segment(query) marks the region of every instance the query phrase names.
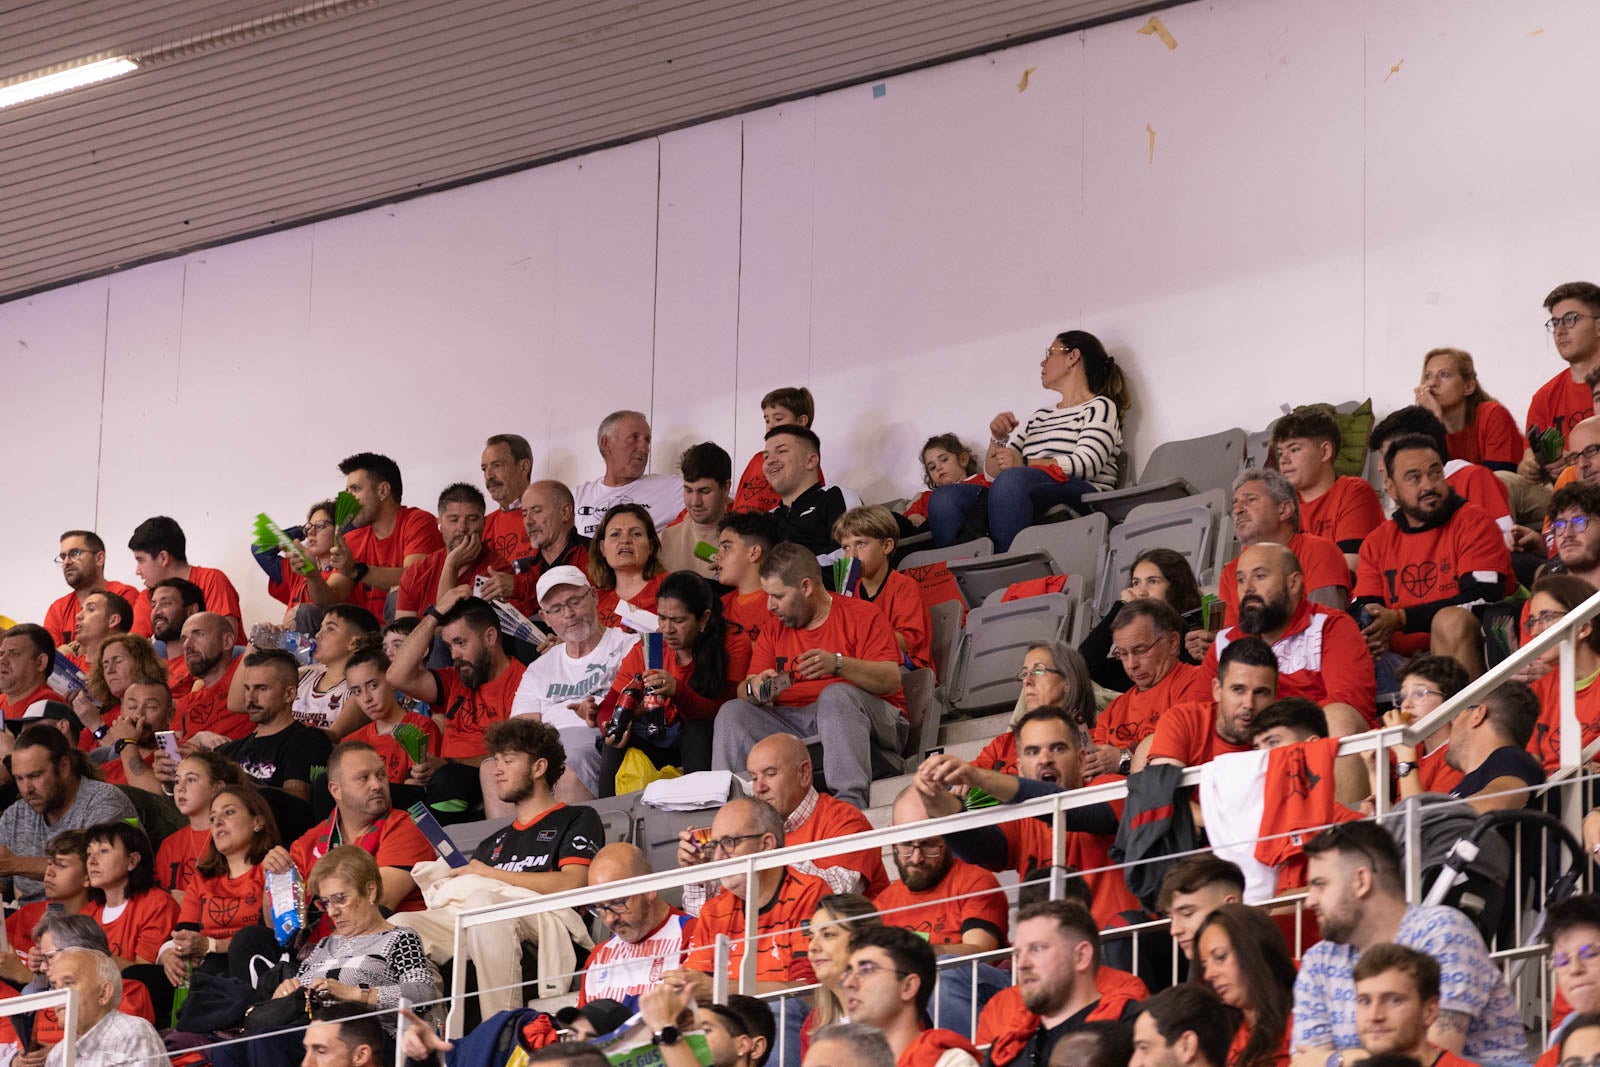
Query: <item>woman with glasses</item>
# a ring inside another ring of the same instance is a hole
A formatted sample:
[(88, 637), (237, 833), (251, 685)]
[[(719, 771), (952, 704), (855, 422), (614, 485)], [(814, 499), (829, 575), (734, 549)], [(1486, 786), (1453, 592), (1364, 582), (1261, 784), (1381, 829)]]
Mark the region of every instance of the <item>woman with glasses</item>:
[[(1600, 633), (1592, 623), (1586, 623), (1577, 631), (1574, 649), (1577, 718), (1582, 728), (1580, 747), (1586, 747), (1600, 735), (1600, 650)], [(1591, 584), (1571, 575), (1545, 575), (1533, 584), (1524, 629), (1524, 640), (1530, 640), (1558, 622), (1597, 591)], [(1560, 768), (1560, 669), (1560, 645), (1548, 650), (1541, 658), (1553, 670), (1530, 683), (1540, 705), (1540, 714), (1529, 749), (1543, 764), (1547, 774)]]
[(938, 547), (953, 544), (973, 508), (984, 507), (990, 536), (998, 552), (1008, 550), (1014, 537), (1052, 505), (1075, 506), (1086, 493), (1116, 488), (1121, 441), (1120, 419), (1129, 410), (1129, 392), (1121, 369), (1093, 334), (1076, 330), (1058, 334), (1047, 347), (1040, 364), (1040, 384), (1061, 396), (1057, 404), (1036, 410), (1024, 424), (1009, 410), (992, 418), (984, 472), (994, 481), (986, 492), (977, 483), (963, 482), (934, 489), (927, 505), (928, 526)]
[[(1089, 745), (1088, 732), (1095, 720), (1096, 709), (1094, 689), (1084, 657), (1064, 642), (1049, 641), (1034, 644), (1027, 649), (1019, 676), (1023, 688), (1011, 719), (1013, 726), (1029, 712), (1048, 706), (1063, 708), (1081, 719), (1081, 746)], [(992, 739), (972, 762), (974, 766), (1013, 775), (1017, 773), (1017, 739), (1013, 729), (1007, 729)]]
[(1478, 381), (1472, 355), (1457, 348), (1434, 348), (1425, 355), (1421, 381), (1414, 391), (1415, 403), (1431, 412), (1445, 424), (1447, 431), (1446, 443), (1451, 459), (1480, 464), (1494, 470), (1515, 471), (1527, 448), (1527, 441), (1510, 412), (1483, 389)]
[(843, 1009), (843, 984), (848, 966), (851, 932), (858, 928), (883, 925), (874, 902), (858, 894), (835, 894), (822, 897), (810, 924), (809, 959), (820, 986), (812, 997), (812, 1008), (802, 1024), (800, 1040), (802, 1056), (809, 1047), (811, 1036), (822, 1027), (846, 1021)]
[[(1080, 648), (1095, 683), (1109, 690), (1122, 693), (1133, 687), (1120, 659), (1112, 657), (1113, 633), (1122, 606), (1135, 600), (1154, 599), (1167, 603), (1178, 614), (1186, 631), (1199, 625), (1198, 611), (1202, 602), (1197, 581), (1186, 557), (1170, 548), (1152, 548), (1141, 552), (1136, 558), (1130, 572), (1129, 583), (1109, 610), (1084, 639)], [(1180, 640), (1179, 655), (1183, 662), (1198, 665)]]
[(661, 542), (650, 514), (642, 505), (619, 504), (606, 512), (592, 538), (589, 548), (588, 576), (597, 594), (601, 626), (616, 627), (621, 623), (616, 611), (619, 602), (625, 601), (635, 608), (654, 613), (659, 586), (668, 571), (661, 558)]
[(1590, 1057), (1600, 1054), (1600, 1030), (1576, 1041), (1588, 1049), (1574, 1056), (1568, 1048), (1578, 1031), (1591, 1027), (1600, 1028), (1600, 1006), (1600, 896), (1591, 893), (1572, 896), (1550, 907), (1542, 936), (1550, 946), (1550, 965), (1556, 985), (1558, 1003), (1571, 1010), (1550, 1034), (1547, 1051), (1537, 1060), (1536, 1067), (1552, 1067), (1573, 1057), (1587, 1064)]
[(1203, 921), (1195, 937), (1197, 973), (1190, 978), (1210, 988), (1220, 999), (1242, 1017), (1227, 1056), (1226, 1067), (1286, 1067), (1290, 1062), (1290, 1039), (1296, 970), (1279, 926), (1263, 912), (1244, 904), (1223, 904)]
[[(301, 572), (301, 559), (274, 546), (252, 545), (252, 552), (257, 563), (268, 576), (268, 593), (287, 607), (282, 625), (291, 628), (295, 626), (297, 609), (302, 605), (315, 603), (311, 591), (312, 583), (319, 583), (326, 589), (325, 576), (334, 569), (330, 557), (335, 544), (335, 503), (329, 499), (312, 505), (303, 526), (290, 528), (284, 532), (296, 541), (315, 566), (314, 572), (309, 576)], [(332, 595), (331, 591), (323, 603), (331, 602)]]

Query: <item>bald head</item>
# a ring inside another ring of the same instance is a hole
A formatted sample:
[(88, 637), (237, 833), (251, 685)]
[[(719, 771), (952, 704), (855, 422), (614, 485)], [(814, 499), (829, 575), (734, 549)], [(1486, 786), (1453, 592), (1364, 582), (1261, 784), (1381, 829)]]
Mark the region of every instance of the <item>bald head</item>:
[(914, 786), (908, 786), (896, 797), (892, 807), (892, 825), (897, 826), (927, 820), (927, 811), (920, 794)]
[[(670, 908), (654, 891), (615, 897), (596, 905), (600, 918), (615, 937), (631, 944), (638, 943), (660, 928), (670, 914)], [(590, 865), (588, 877), (590, 886), (618, 882), (651, 874), (651, 868), (645, 853), (631, 844), (619, 842), (607, 845), (597, 852)]]
[(652, 869), (645, 853), (634, 845), (624, 842), (616, 842), (605, 846), (597, 852), (590, 864), (587, 883), (592, 886), (651, 874)]
[(571, 491), (562, 482), (551, 480), (534, 481), (522, 494), (521, 501), (525, 531), (534, 549), (554, 548), (561, 544), (574, 524), (575, 504)]
[(1600, 484), (1600, 454), (1587, 459), (1583, 454), (1584, 450), (1600, 443), (1600, 417), (1591, 416), (1576, 424), (1567, 435), (1567, 453), (1576, 467), (1580, 481), (1591, 484)]
[(1298, 560), (1291, 549), (1286, 546), (1271, 542), (1264, 542), (1243, 550), (1239, 559), (1239, 567), (1267, 567), (1276, 575), (1286, 578), (1292, 574), (1301, 574), (1301, 568)]
[(234, 642), (233, 626), (227, 617), (207, 611), (194, 614), (184, 621), (181, 639), (186, 667), (193, 678), (209, 682), (216, 680), (207, 676), (222, 671), (231, 655)]
[(800, 805), (812, 788), (812, 765), (807, 748), (797, 737), (787, 734), (773, 734), (760, 741), (751, 749), (746, 762), (746, 769), (752, 780), (752, 795), (770, 805), (786, 818)]
[(1304, 595), (1304, 582), (1297, 558), (1291, 550), (1280, 544), (1264, 542), (1243, 550), (1237, 564), (1238, 628), (1243, 633), (1262, 636), (1271, 642), (1279, 637), (1288, 621), (1299, 607)]

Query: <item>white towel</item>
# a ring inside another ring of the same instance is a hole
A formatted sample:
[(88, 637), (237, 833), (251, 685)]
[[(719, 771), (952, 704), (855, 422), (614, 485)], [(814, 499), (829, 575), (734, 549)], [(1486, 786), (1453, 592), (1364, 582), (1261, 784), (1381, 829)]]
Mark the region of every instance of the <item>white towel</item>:
[(1202, 766), (1199, 790), (1201, 809), (1207, 834), (1215, 854), (1238, 865), (1244, 874), (1246, 884), (1244, 901), (1253, 904), (1275, 897), (1278, 873), (1276, 869), (1255, 859), (1255, 847), (1260, 836), (1265, 804), (1264, 788), (1269, 751), (1261, 751), (1223, 754)]

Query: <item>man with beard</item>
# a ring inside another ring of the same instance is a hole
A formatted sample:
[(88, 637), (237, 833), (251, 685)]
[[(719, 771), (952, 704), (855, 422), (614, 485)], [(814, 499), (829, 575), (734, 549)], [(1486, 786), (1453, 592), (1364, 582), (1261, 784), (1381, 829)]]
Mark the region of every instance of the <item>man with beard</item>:
[(567, 753), (566, 775), (555, 786), (557, 799), (577, 803), (599, 795), (600, 733), (596, 727), (597, 702), (610, 688), (622, 658), (639, 640), (638, 634), (600, 625), (597, 599), (585, 573), (574, 566), (559, 566), (546, 571), (538, 580), (536, 591), (542, 617), (562, 644), (549, 649), (529, 667), (516, 692), (510, 713), (513, 717), (530, 716), (556, 728)]
[(775, 546), (761, 565), (761, 580), (775, 624), (764, 627), (755, 644), (748, 678), (736, 689), (741, 698), (724, 703), (714, 723), (713, 769), (740, 770), (755, 742), (775, 732), (822, 739), (824, 775), (836, 798), (861, 810), (868, 806), (873, 746), (899, 752), (908, 731), (901, 685), (901, 654), (889, 621), (878, 608), (862, 600), (831, 593), (824, 584), (822, 570), (810, 548), (786, 542)]
[(241, 677), (245, 705), (244, 714), (255, 729), (245, 737), (223, 745), (216, 751), (239, 765), (257, 784), (276, 787), (307, 801), (310, 797), (310, 784), (320, 769), (326, 768), (333, 742), (325, 732), (296, 722), (292, 708), (298, 682), (298, 664), (292, 655), (281, 649), (255, 650), (242, 657)]
[[(1212, 699), (1175, 705), (1162, 715), (1153, 734), (1142, 745), (1132, 764), (1135, 773), (1151, 763), (1198, 767), (1222, 754), (1250, 751), (1250, 728), (1255, 714), (1277, 699), (1279, 663), (1271, 647), (1261, 638), (1252, 636), (1229, 643), (1218, 660), (1216, 677), (1212, 680)], [(1241, 614), (1248, 614), (1251, 608), (1242, 606)]]
[(608, 509), (623, 503), (636, 503), (646, 508), (658, 530), (669, 525), (682, 510), (682, 486), (678, 477), (667, 475), (648, 475), (644, 473), (649, 464), (652, 432), (645, 415), (637, 411), (621, 410), (605, 416), (597, 430), (597, 446), (606, 468), (602, 478), (578, 485), (574, 491), (576, 528), (581, 538), (591, 538)]
[(441, 594), (458, 585), (471, 586), (475, 577), (490, 575), (493, 569), (507, 570), (509, 565), (489, 551), (485, 539), (485, 504), (481, 492), (466, 483), (455, 483), (446, 487), (439, 495), (437, 528), (444, 544), (420, 561), (405, 568), (398, 587), (395, 618), (415, 617), (437, 602)]
[[(757, 872), (757, 925), (755, 993), (769, 992), (815, 982), (806, 930), (821, 898), (831, 892), (826, 881), (780, 865)], [(745, 953), (752, 950), (744, 938), (747, 880), (743, 873), (724, 877), (720, 891), (705, 904), (693, 928), (685, 967), (661, 976), (665, 983), (693, 985), (697, 1003), (711, 1003), (717, 934), (726, 934), (732, 941), (728, 975), (731, 981), (738, 981)], [(713, 818), (711, 847), (717, 860), (781, 849), (786, 841), (782, 818), (768, 803), (748, 798), (732, 799)]]
[(1308, 861), (1307, 904), (1319, 921), (1322, 940), (1305, 952), (1294, 988), (1293, 1037), (1296, 1064), (1323, 1064), (1334, 1053), (1359, 1049), (1353, 970), (1362, 951), (1385, 941), (1405, 945), (1434, 957), (1445, 974), (1438, 1018), (1427, 1031), (1431, 1043), (1487, 1067), (1526, 1064), (1527, 1050), (1521, 1020), (1501, 972), (1490, 956), (1478, 931), (1460, 911), (1450, 907), (1407, 903), (1399, 848), (1387, 831), (1373, 822), (1347, 822), (1321, 832), (1303, 846)]
[[(559, 735), (550, 725), (524, 717), (494, 723), (484, 735), (483, 747), (493, 758), (493, 785), (500, 800), (514, 807), (514, 821), (482, 841), (467, 866), (450, 870), (443, 877), (474, 879), (450, 890), (451, 905), (397, 915), (394, 924), (412, 928), (421, 936), (431, 958), (442, 963), (452, 956), (456, 916), (462, 911), (502, 900), (522, 889), (529, 898), (586, 886), (591, 862), (604, 843), (604, 827), (593, 808), (557, 803), (551, 790), (563, 772), (565, 756)], [(547, 924), (525, 917), (512, 924), (470, 928), (465, 934), (468, 953), (477, 970), (483, 1016), (524, 1006), (520, 952), (507, 949), (522, 942), (538, 946), (540, 974), (561, 977), (540, 983), (542, 997), (564, 993), (579, 956), (567, 936), (540, 937)], [(538, 917), (561, 922), (584, 949), (591, 947), (582, 920), (568, 908)]]
[[(391, 686), (433, 707), (436, 722), (443, 720), (442, 764), (434, 772), (428, 784), (429, 806), (441, 816), (458, 816), (474, 808), (484, 792), (478, 769), (488, 760), (483, 745), (489, 728), (511, 715), (512, 701), (523, 678), (524, 666), (505, 654), (497, 615), (487, 601), (471, 596), (466, 585), (447, 589), (433, 607), (428, 608), (395, 655), (386, 676)], [(436, 634), (442, 638), (453, 666), (431, 671), (424, 665)]]
[(1238, 623), (1221, 630), (1205, 654), (1200, 670), (1215, 677), (1219, 657), (1233, 642), (1246, 635), (1259, 637), (1270, 645), (1279, 665), (1278, 696), (1309, 698), (1327, 710), (1333, 736), (1359, 732), (1374, 725), (1376, 688), (1371, 659), (1359, 630), (1346, 612), (1314, 603), (1304, 595), (1305, 583), (1298, 558), (1284, 545), (1265, 543), (1246, 550), (1237, 561)]
[(1141, 1007), (1125, 993), (1103, 995), (1095, 983), (1100, 964), (1100, 940), (1097, 922), (1079, 903), (1064, 901), (1044, 901), (1023, 906), (1019, 911), (1013, 946), (1013, 969), (1025, 1012), (1012, 1012), (997, 1031), (985, 1062), (988, 1067), (1046, 1067), (1057, 1040), (1090, 1022), (1103, 1020), (1131, 1022)]
[[(686, 951), (687, 931), (693, 919), (669, 905), (655, 891), (646, 891), (595, 904), (595, 909), (612, 936), (593, 950), (586, 963), (578, 1002), (580, 1006), (597, 999), (608, 998), (637, 1011), (640, 994), (659, 984), (663, 972), (678, 969)], [(596, 854), (590, 866), (588, 885), (593, 886), (649, 875), (652, 869), (646, 855), (633, 844), (619, 842), (606, 845)]]
[[(55, 651), (50, 634), (43, 627), (29, 623), (21, 623), (0, 634), (0, 711), (7, 722), (28, 717), (29, 710), (46, 701), (62, 701), (63, 697), (50, 688), (47, 681), (53, 665)], [(34, 715), (42, 714), (42, 707), (34, 711)]]
[(116, 786), (82, 777), (76, 768), (73, 746), (58, 729), (46, 722), (28, 726), (17, 739), (10, 758), (12, 771), (22, 802), (11, 804), (0, 817), (0, 876), (12, 878), (15, 899), (24, 903), (42, 898), (47, 842), (60, 831), (85, 828), (106, 822), (132, 820), (137, 816), (131, 803)]
[[(229, 618), (209, 611), (191, 615), (181, 624), (185, 674), (182, 682), (173, 686), (176, 712), (173, 725), (181, 740), (195, 741), (202, 732), (217, 735), (226, 740), (236, 740), (251, 732), (252, 722), (246, 715), (230, 711), (227, 704), (234, 673), (239, 669), (242, 659), (234, 656), (235, 632)], [(215, 747), (222, 740), (200, 739), (201, 747)]]
[(291, 862), (304, 878), (328, 851), (343, 844), (355, 845), (372, 855), (378, 864), (381, 882), (377, 904), (390, 912), (419, 911), (425, 906), (410, 869), (416, 864), (436, 858), (436, 852), (406, 812), (392, 807), (384, 761), (377, 751), (365, 743), (347, 740), (336, 747), (327, 758), (328, 788), (336, 806), (329, 818), (306, 832), (287, 849), (276, 847), (263, 860), (268, 872), (285, 873)]
[(1558, 489), (1552, 497), (1547, 534), (1562, 571), (1584, 580), (1600, 589), (1600, 485), (1579, 481)]
[[(1348, 604), (1352, 572), (1336, 542), (1300, 531), (1299, 497), (1293, 485), (1278, 470), (1250, 468), (1240, 472), (1233, 484), (1232, 512), (1236, 536), (1243, 550), (1265, 542), (1287, 546), (1301, 563), (1307, 599), (1340, 611)], [(1226, 563), (1218, 581), (1218, 594), (1226, 606), (1224, 626), (1237, 623), (1240, 592), (1235, 572), (1240, 561), (1238, 557)], [(1184, 642), (1193, 659), (1202, 658), (1216, 633), (1197, 628), (1188, 632)]]
[(230, 619), (236, 633), (242, 632), (242, 616), (237, 591), (225, 573), (218, 569), (189, 564), (186, 557), (187, 541), (185, 533), (176, 521), (167, 516), (156, 516), (138, 524), (127, 545), (134, 555), (137, 576), (146, 584), (144, 599), (149, 602), (149, 593), (159, 583), (170, 578), (179, 578), (191, 582), (201, 589), (208, 608)]
[(1357, 1027), (1362, 1048), (1368, 1056), (1392, 1055), (1407, 1056), (1429, 1067), (1472, 1067), (1471, 1063), (1452, 1051), (1437, 1049), (1428, 1038), (1440, 1012), (1441, 968), (1432, 957), (1402, 945), (1384, 943), (1371, 946), (1363, 954), (1353, 970)]
[[(1052, 792), (1076, 789), (1086, 784), (1082, 769), (1084, 745), (1081, 721), (1061, 707), (1045, 706), (1024, 715), (1013, 727), (1018, 739), (1018, 777), (981, 768), (950, 754), (933, 754), (919, 767), (914, 783), (928, 817), (938, 817), (962, 811), (962, 795), (975, 787), (1005, 804)], [(1092, 873), (1082, 875), (1092, 894), (1094, 919), (1106, 928), (1120, 923), (1124, 912), (1141, 910), (1120, 871), (1113, 870), (1109, 852), (1123, 808), (1121, 800), (1069, 811), (1066, 838), (1066, 865)], [(1054, 853), (1049, 819), (1026, 819), (946, 835), (946, 840), (957, 858), (992, 871), (1014, 870), (1023, 877), (1052, 865)]]
[(692, 570), (708, 579), (717, 579), (717, 573), (711, 562), (695, 555), (695, 547), (702, 542), (715, 545), (718, 540), (718, 527), (729, 506), (731, 479), (731, 457), (713, 442), (703, 442), (686, 448), (680, 460), (684, 514), (681, 520), (660, 531), (660, 557), (669, 571)]
[[(923, 937), (936, 955), (949, 956), (988, 952), (1004, 947), (1009, 931), (1009, 904), (994, 875), (956, 857), (941, 835), (892, 845), (893, 860), (901, 877), (873, 899), (885, 923), (910, 930)], [(969, 1038), (974, 994), (980, 1011), (992, 995), (1009, 985), (1009, 975), (988, 963), (977, 963), (968, 968), (942, 970), (937, 992), (939, 1021), (947, 1028)], [(896, 798), (892, 810), (893, 826), (924, 821), (929, 817), (917, 788), (910, 785)]]
[(104, 573), (106, 550), (103, 540), (94, 531), (70, 530), (61, 535), (57, 562), (70, 591), (51, 604), (46, 613), (43, 626), (51, 632), (55, 645), (69, 644), (74, 638), (76, 617), (87, 597), (94, 592), (109, 591), (142, 608), (131, 621), (132, 632), (150, 637), (151, 625), (148, 600), (140, 597), (137, 589), (131, 585), (106, 579)]
[(204, 593), (196, 584), (183, 579), (172, 578), (158, 582), (147, 591), (150, 607), (150, 616), (153, 639), (164, 647), (168, 665), (168, 682), (175, 693), (190, 681), (184, 661), (181, 636), (184, 624), (193, 615), (207, 610)]
[(524, 437), (514, 434), (497, 434), (488, 438), (481, 457), (480, 466), (486, 491), (498, 507), (484, 519), (483, 541), (490, 555), (503, 560), (512, 560), (531, 554), (532, 546), (525, 529), (522, 499), (530, 484), (533, 457), (530, 445)]
[[(398, 465), (387, 456), (369, 452), (349, 456), (339, 463), (339, 471), (346, 476), (346, 489), (357, 502), (359, 509), (346, 534), (338, 530), (330, 560), (336, 569), (327, 575), (327, 596), (331, 602), (351, 602), (366, 608), (382, 620), (388, 591), (397, 588), (405, 568), (423, 560), (429, 553), (442, 547), (434, 516), (424, 510), (401, 505), (403, 479)], [(312, 586), (314, 600), (319, 592)]]
[(850, 940), (849, 962), (842, 984), (845, 1014), (852, 1022), (875, 1027), (883, 1033), (896, 1057), (897, 1067), (978, 1067), (978, 1051), (964, 1036), (949, 1029), (931, 1027), (925, 1022), (938, 977), (936, 956), (930, 945), (911, 931), (891, 925), (856, 928)]
[(1472, 609), (1499, 600), (1511, 586), (1511, 557), (1498, 527), (1481, 508), (1457, 496), (1445, 479), (1443, 458), (1433, 440), (1423, 435), (1405, 435), (1390, 441), (1384, 453), (1386, 491), (1397, 503), (1396, 515), (1366, 538), (1361, 547), (1354, 602), (1362, 614), (1367, 648), (1378, 658), (1392, 652), (1405, 656), (1426, 650), (1455, 658), (1473, 678), (1483, 672), (1481, 627)]

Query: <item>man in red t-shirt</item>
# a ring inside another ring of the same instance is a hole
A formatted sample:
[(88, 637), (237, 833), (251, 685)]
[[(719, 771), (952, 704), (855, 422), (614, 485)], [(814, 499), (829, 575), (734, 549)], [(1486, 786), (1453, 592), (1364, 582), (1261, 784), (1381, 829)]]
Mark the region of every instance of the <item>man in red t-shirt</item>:
[(56, 645), (69, 644), (74, 638), (76, 616), (89, 595), (95, 592), (111, 591), (136, 606), (131, 628), (132, 632), (149, 637), (151, 632), (148, 598), (140, 598), (139, 591), (131, 585), (106, 579), (104, 573), (106, 551), (104, 542), (95, 532), (86, 530), (70, 530), (61, 535), (58, 562), (70, 591), (52, 603), (46, 613), (43, 624), (51, 633)]
[[(842, 986), (844, 1012), (853, 1024), (865, 1025), (882, 1033), (896, 1059), (896, 1067), (977, 1067), (979, 1052), (962, 1034), (950, 1029), (929, 1027), (926, 1023), (936, 986), (942, 990), (954, 975), (940, 983), (935, 950), (915, 933), (894, 925), (858, 926), (851, 935), (848, 964)], [(948, 1020), (965, 1030), (965, 1016), (962, 1021)]]
[(725, 515), (718, 527), (717, 580), (731, 589), (722, 598), (725, 619), (743, 629), (754, 644), (764, 628), (774, 622), (760, 578), (760, 571), (767, 554), (781, 539), (769, 514), (750, 512), (731, 512)]
[[(428, 608), (395, 655), (386, 676), (391, 686), (429, 705), (444, 722), (440, 758), (431, 757), (413, 769), (413, 778), (427, 783), (429, 806), (438, 814), (458, 815), (476, 806), (484, 794), (479, 772), (487, 757), (483, 741), (490, 726), (507, 718), (525, 667), (506, 655), (496, 613), (489, 604), (458, 587), (446, 591), (433, 607)], [(431, 671), (425, 665), (436, 633), (443, 640), (452, 660), (452, 667)]]
[[(993, 951), (1006, 945), (1009, 932), (1009, 905), (995, 875), (960, 859), (948, 849), (944, 836), (933, 835), (921, 840), (892, 846), (893, 857), (900, 879), (875, 895), (874, 902), (886, 923), (911, 929), (924, 936), (938, 955), (964, 955)], [(894, 826), (926, 821), (929, 816), (916, 786), (907, 786), (894, 801), (891, 818)]]
[(1094, 747), (1084, 753), (1083, 774), (1088, 775), (1129, 772), (1135, 749), (1153, 732), (1161, 714), (1173, 705), (1187, 701), (1206, 699), (1210, 692), (1209, 678), (1197, 667), (1184, 663), (1178, 658), (1183, 624), (1175, 611), (1163, 601), (1148, 597), (1123, 604), (1114, 622), (1112, 655), (1119, 658), (1134, 687), (1115, 698), (1097, 717), (1090, 735)]
[[(228, 699), (233, 677), (243, 659), (234, 655), (235, 633), (231, 620), (219, 614), (207, 611), (192, 615), (183, 624), (183, 660), (186, 673), (181, 687), (173, 687), (175, 712), (172, 727), (182, 741), (192, 741), (201, 733), (217, 734), (228, 740), (238, 740), (249, 735), (255, 727), (245, 714), (228, 710)], [(213, 738), (206, 748), (221, 743)]]
[(328, 595), (336, 602), (351, 602), (369, 609), (377, 618), (384, 619), (387, 594), (398, 586), (404, 569), (444, 546), (434, 516), (423, 510), (401, 505), (403, 485), (400, 469), (390, 457), (375, 453), (359, 453), (343, 459), (338, 468), (346, 477), (346, 489), (360, 506), (347, 534), (338, 530), (330, 559), (335, 569), (327, 575)]
[[(785, 820), (785, 840), (790, 845), (812, 842), (871, 830), (871, 824), (859, 809), (815, 789), (812, 760), (804, 743), (792, 734), (776, 733), (755, 744), (746, 759), (746, 770), (751, 780), (751, 795), (770, 804)], [(841, 891), (854, 892), (871, 897), (880, 893), (890, 885), (880, 848), (815, 861), (819, 868), (846, 868), (856, 873), (853, 885)]]
[(55, 651), (50, 633), (36, 624), (22, 623), (13, 627), (0, 636), (0, 712), (7, 722), (23, 718), (31, 707), (44, 701), (64, 701), (64, 697), (48, 687), (48, 679), (53, 666)]
[(489, 549), (483, 496), (476, 488), (465, 483), (455, 483), (446, 487), (439, 495), (437, 526), (443, 545), (418, 562), (406, 567), (399, 583), (395, 609), (395, 618), (415, 617), (434, 604), (442, 593), (458, 585), (472, 585), (476, 577), (491, 578), (498, 569), (505, 577), (507, 587), (511, 586), (509, 564)]
[(1472, 608), (1500, 600), (1512, 584), (1510, 554), (1499, 529), (1483, 510), (1457, 496), (1445, 480), (1443, 459), (1434, 440), (1424, 435), (1404, 435), (1389, 442), (1384, 452), (1386, 492), (1397, 502), (1395, 517), (1373, 532), (1362, 545), (1355, 593), (1365, 624), (1363, 635), (1375, 657), (1391, 651), (1407, 656), (1431, 647), (1433, 654), (1452, 656), (1474, 677), (1483, 672), (1481, 628)]
[(190, 564), (186, 558), (187, 542), (185, 533), (176, 521), (166, 516), (155, 516), (137, 525), (127, 545), (134, 555), (137, 575), (147, 587), (141, 597), (145, 608), (135, 605), (136, 618), (142, 609), (148, 616), (150, 605), (150, 592), (160, 581), (175, 578), (187, 580), (200, 589), (204, 596), (206, 609), (230, 619), (236, 636), (244, 632), (238, 593), (228, 577), (220, 570)]
[(741, 698), (727, 702), (716, 717), (713, 741), (713, 769), (736, 770), (743, 767), (753, 743), (775, 732), (822, 739), (825, 778), (837, 798), (860, 809), (867, 807), (873, 744), (898, 754), (908, 731), (900, 679), (900, 651), (886, 617), (873, 605), (829, 592), (814, 554), (805, 547), (785, 542), (774, 547), (762, 565), (761, 578), (775, 622), (755, 642), (750, 675), (738, 688)]
[(1319, 407), (1299, 408), (1274, 423), (1272, 444), (1280, 471), (1297, 492), (1299, 500), (1299, 528), (1306, 533), (1334, 542), (1344, 554), (1348, 568), (1354, 570), (1361, 540), (1385, 518), (1376, 491), (1364, 478), (1338, 475), (1334, 463), (1343, 443), (1339, 424), (1327, 410)]
[(1200, 766), (1219, 755), (1250, 750), (1250, 728), (1254, 715), (1276, 700), (1279, 675), (1278, 658), (1264, 639), (1249, 636), (1229, 643), (1217, 663), (1211, 700), (1183, 703), (1170, 708), (1160, 719), (1153, 734), (1142, 743), (1132, 765), (1135, 773), (1150, 764), (1167, 764), (1187, 767)]
[(490, 555), (508, 561), (531, 555), (532, 547), (526, 531), (522, 509), (522, 497), (530, 485), (532, 466), (532, 448), (524, 437), (514, 434), (496, 434), (488, 438), (481, 457), (480, 467), (486, 492), (497, 503), (497, 508), (484, 519), (483, 540)]
[(1563, 440), (1556, 460), (1546, 463), (1529, 447), (1516, 473), (1534, 484), (1546, 483), (1558, 476), (1567, 464), (1567, 435), (1578, 422), (1595, 414), (1593, 399), (1584, 379), (1600, 367), (1600, 291), (1600, 286), (1587, 282), (1570, 282), (1558, 286), (1546, 296), (1543, 307), (1551, 314), (1545, 325), (1550, 330), (1557, 353), (1568, 366), (1540, 387), (1532, 397), (1524, 426), (1531, 438), (1554, 428)]
[[(1294, 486), (1279, 471), (1248, 468), (1235, 478), (1233, 494), (1233, 515), (1237, 537), (1243, 550), (1265, 542), (1287, 546), (1299, 561), (1308, 600), (1342, 611), (1348, 604), (1351, 585), (1351, 569), (1338, 545), (1330, 540), (1302, 531), (1299, 498)], [(1218, 595), (1226, 606), (1224, 626), (1232, 626), (1238, 621), (1239, 592), (1236, 574), (1239, 558), (1228, 561), (1218, 579)], [(1202, 659), (1216, 632), (1196, 629), (1188, 631), (1184, 642), (1192, 658)]]

